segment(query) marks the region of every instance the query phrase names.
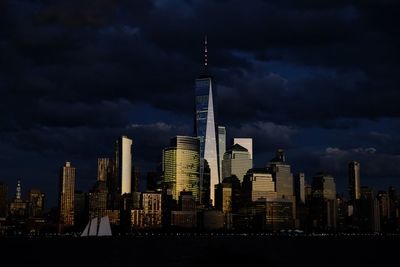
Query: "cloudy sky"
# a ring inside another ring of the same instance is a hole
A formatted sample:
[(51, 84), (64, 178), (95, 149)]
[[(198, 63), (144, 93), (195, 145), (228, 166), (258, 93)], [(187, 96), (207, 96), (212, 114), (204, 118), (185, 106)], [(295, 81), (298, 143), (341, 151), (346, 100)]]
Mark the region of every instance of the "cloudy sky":
[(161, 150), (175, 134), (192, 134), (194, 101), (194, 80), (201, 70), (203, 37), (207, 33), (209, 44), (209, 69), (218, 84), (218, 123), (227, 127), (228, 137), (254, 137), (255, 166), (264, 166), (273, 156), (276, 148), (284, 148), (294, 172), (304, 171), (308, 181), (317, 171), (325, 171), (335, 176), (339, 191), (345, 191), (347, 164), (350, 160), (360, 160), (362, 171), (362, 184), (373, 186), (376, 190), (395, 185), (400, 189), (400, 116), (398, 80), (400, 76), (399, 52), (400, 36), (398, 28), (400, 4), (397, 0), (331, 1), (292, 0), (276, 1), (217, 0), (213, 1), (191, 0), (118, 1), (110, 0), (1, 0), (0, 5), (0, 171), (0, 181), (6, 182), (12, 195), (17, 179), (21, 179), (24, 191), (37, 186), (46, 192), (50, 206), (56, 203), (59, 167), (68, 159), (77, 169), (77, 188), (87, 191), (95, 182), (97, 157), (111, 156), (115, 139), (123, 133), (134, 139), (134, 159), (144, 178), (147, 171), (154, 169), (161, 160)]

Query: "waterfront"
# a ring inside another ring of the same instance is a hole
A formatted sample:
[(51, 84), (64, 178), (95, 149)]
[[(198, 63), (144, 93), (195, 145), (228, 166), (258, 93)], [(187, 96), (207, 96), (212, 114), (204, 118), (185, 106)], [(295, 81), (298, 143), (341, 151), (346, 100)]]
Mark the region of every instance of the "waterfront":
[(396, 235), (384, 236), (380, 235), (312, 236), (290, 236), (278, 235), (274, 236), (252, 235), (235, 235), (231, 236), (211, 235), (153, 235), (149, 234), (126, 237), (96, 238), (54, 237), (4, 237), (0, 239), (3, 257), (7, 258), (7, 262), (12, 262), (16, 266), (135, 266), (143, 265), (148, 266), (281, 266), (324, 266), (353, 265), (358, 266), (375, 264), (384, 265), (396, 259), (397, 245), (400, 237)]

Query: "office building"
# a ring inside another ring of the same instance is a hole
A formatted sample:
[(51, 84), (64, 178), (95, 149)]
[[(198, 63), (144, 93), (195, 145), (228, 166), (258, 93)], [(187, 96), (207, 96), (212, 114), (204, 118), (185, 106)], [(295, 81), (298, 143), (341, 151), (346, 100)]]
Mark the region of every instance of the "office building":
[(291, 172), (291, 166), (286, 163), (284, 151), (282, 149), (278, 149), (276, 153), (276, 157), (271, 160), (267, 165), (268, 172), (271, 173), (275, 183), (275, 190), (277, 193), (278, 197), (283, 197), (288, 198), (293, 197), (294, 193), (293, 186), (293, 176)]
[(218, 148), (219, 166), (219, 176), (221, 180), (222, 178), (222, 162), (224, 155), (226, 151), (226, 127), (224, 126), (218, 126)]
[(112, 179), (114, 163), (112, 159), (108, 158), (98, 158), (97, 169), (97, 180), (99, 181), (106, 182)]
[(360, 163), (355, 161), (353, 161), (349, 163), (348, 168), (348, 182), (349, 198), (350, 202), (354, 204), (356, 200), (360, 199), (360, 193), (361, 195), (360, 188)]
[(59, 180), (59, 221), (61, 225), (65, 225), (70, 226), (74, 225), (74, 204), (75, 184), (75, 180), (76, 170), (72, 166), (70, 162), (66, 162), (64, 166), (61, 168)]
[(162, 197), (161, 193), (151, 192), (145, 192), (141, 194), (142, 196), (142, 206), (144, 219), (144, 223), (143, 223), (145, 228), (161, 228), (162, 204)]
[[(203, 196), (209, 192), (212, 205), (215, 205), (214, 186), (219, 183), (219, 171), (218, 167), (219, 163), (218, 158), (217, 130), (215, 116), (216, 90), (213, 77), (207, 73), (207, 42), (205, 39), (205, 53), (204, 72), (195, 81), (195, 128), (194, 132), (200, 141), (200, 190), (201, 196), (200, 198), (204, 205), (209, 205), (209, 200)], [(209, 185), (204, 181), (206, 173), (206, 165), (208, 165), (209, 171)]]
[(44, 210), (45, 194), (38, 189), (32, 189), (28, 192), (29, 212), (29, 216), (32, 217), (41, 217), (43, 214)]
[(313, 177), (312, 184), (311, 216), (312, 218), (313, 227), (323, 230), (328, 230), (336, 228), (337, 224), (337, 214), (336, 191), (336, 185), (333, 177), (330, 175), (322, 173), (319, 173)]
[(294, 176), (294, 190), (296, 199), (296, 203), (300, 204), (305, 204), (305, 198), (306, 200), (305, 191), (305, 174), (301, 172)]
[(277, 198), (277, 195), (275, 191), (275, 183), (271, 174), (265, 169), (250, 169), (246, 175), (243, 182), (243, 187), (244, 197), (247, 202), (254, 202), (259, 201), (264, 202), (270, 198)]
[(107, 208), (107, 201), (108, 191), (105, 180), (97, 180), (96, 184), (88, 195), (89, 201), (89, 218), (106, 216)]
[(132, 140), (125, 136), (121, 136), (118, 141), (118, 156), (117, 160), (118, 176), (118, 181), (120, 188), (120, 195), (128, 194), (132, 192)]
[(223, 178), (226, 178), (234, 175), (242, 182), (244, 176), (248, 170), (252, 168), (252, 160), (249, 153), (247, 149), (238, 144), (234, 144), (225, 152), (223, 162), (222, 160)]
[(234, 138), (233, 140), (233, 144), (238, 144), (243, 147), (247, 149), (250, 155), (250, 159), (253, 160), (253, 139), (251, 138)]
[(23, 200), (21, 196), (22, 192), (21, 183), (19, 180), (17, 182), (15, 198), (10, 202), (9, 215), (14, 219), (19, 219), (26, 218), (28, 215), (28, 203), (24, 200)]
[(164, 184), (167, 189), (171, 190), (172, 198), (176, 201), (180, 200), (179, 199), (180, 192), (185, 191), (193, 192), (192, 193), (196, 201), (200, 201), (200, 156), (199, 149), (200, 143), (198, 138), (186, 136), (177, 136), (171, 139), (170, 147), (163, 150), (163, 162)]

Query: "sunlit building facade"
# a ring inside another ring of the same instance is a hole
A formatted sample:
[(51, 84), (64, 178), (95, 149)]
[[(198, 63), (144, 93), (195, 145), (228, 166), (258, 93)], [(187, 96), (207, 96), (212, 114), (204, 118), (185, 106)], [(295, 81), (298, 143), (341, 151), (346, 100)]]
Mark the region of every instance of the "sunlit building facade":
[(243, 147), (247, 149), (250, 155), (250, 157), (253, 161), (253, 139), (251, 138), (234, 138), (233, 140), (233, 144), (238, 144)]
[(252, 168), (252, 160), (249, 153), (247, 149), (238, 144), (235, 144), (229, 148), (224, 155), (224, 158), (222, 162), (223, 172), (223, 179), (234, 175), (242, 182), (244, 176), (248, 170)]
[(132, 140), (130, 139), (126, 136), (122, 136), (119, 140), (118, 153), (118, 161), (119, 159), (118, 166), (119, 180), (121, 188), (121, 195), (131, 193), (132, 171)]
[(177, 136), (171, 139), (170, 147), (163, 150), (163, 163), (164, 183), (168, 190), (171, 190), (172, 197), (175, 201), (179, 201), (180, 192), (185, 191), (192, 192), (194, 198), (200, 202), (200, 142), (199, 138), (187, 136)]
[(203, 182), (205, 166), (206, 162), (207, 162), (210, 169), (210, 196), (213, 206), (215, 203), (214, 186), (219, 183), (218, 155), (217, 142), (217, 131), (215, 119), (215, 114), (214, 85), (212, 76), (208, 75), (200, 75), (195, 82), (195, 91), (196, 99), (195, 103), (196, 107), (195, 120), (195, 134), (200, 140), (200, 190), (203, 195)]

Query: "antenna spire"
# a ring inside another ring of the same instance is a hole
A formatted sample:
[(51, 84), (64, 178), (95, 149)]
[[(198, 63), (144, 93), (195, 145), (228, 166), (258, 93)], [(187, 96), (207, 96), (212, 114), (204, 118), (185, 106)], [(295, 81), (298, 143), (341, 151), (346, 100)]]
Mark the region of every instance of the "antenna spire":
[(207, 35), (205, 35), (204, 40), (204, 67), (205, 73), (207, 73), (208, 61), (207, 52), (208, 54), (207, 45)]

